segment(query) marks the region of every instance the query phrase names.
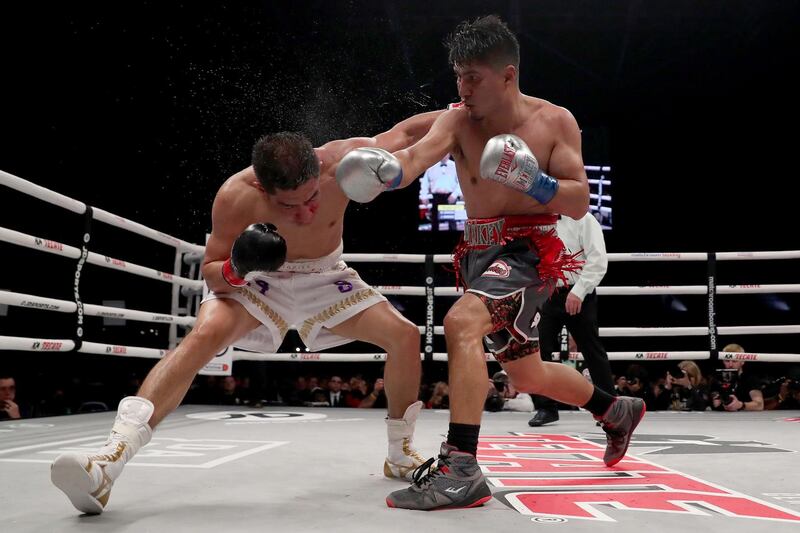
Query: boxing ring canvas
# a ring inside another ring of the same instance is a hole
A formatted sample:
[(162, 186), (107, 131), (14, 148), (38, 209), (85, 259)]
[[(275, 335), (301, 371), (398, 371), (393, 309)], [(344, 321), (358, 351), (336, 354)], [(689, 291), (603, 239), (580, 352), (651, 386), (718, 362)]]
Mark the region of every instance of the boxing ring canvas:
[[(387, 508), (384, 497), (404, 484), (383, 477), (386, 430), (383, 410), (286, 408), (245, 409), (187, 405), (180, 408), (159, 425), (152, 441), (132, 461), (115, 484), (107, 510), (101, 516), (81, 516), (50, 482), (49, 464), (62, 451), (94, 450), (106, 440), (114, 412), (0, 422), (0, 463), (2, 532), (79, 531), (410, 531), (481, 531), (513, 528), (514, 532), (545, 527), (573, 531), (640, 531), (646, 526), (660, 531), (675, 528), (715, 531), (800, 531), (800, 412), (649, 412), (637, 431), (626, 459), (609, 469), (601, 461), (606, 437), (587, 412), (565, 412), (557, 424), (533, 431), (527, 425), (528, 413), (486, 413), (477, 456), (494, 496), (483, 508), (426, 513)], [(68, 338), (43, 331), (35, 337), (0, 335), (0, 350), (86, 353), (101, 357), (162, 358), (195, 322), (193, 301), (203, 288), (197, 268), (203, 248), (0, 171), (0, 184), (85, 217), (175, 248), (174, 271), (166, 272), (88, 250), (103, 247), (86, 232), (80, 248), (8, 228), (0, 228), (0, 241), (76, 261), (74, 301), (39, 295), (0, 290), (0, 304), (75, 315), (75, 335)], [(642, 337), (690, 337), (696, 340), (692, 351), (611, 351), (611, 361), (730, 360), (797, 363), (800, 353), (718, 353), (718, 336), (798, 334), (800, 324), (718, 325), (716, 295), (799, 293), (800, 283), (739, 284), (719, 283), (713, 267), (717, 261), (787, 261), (800, 259), (800, 250), (700, 253), (609, 253), (610, 262), (692, 262), (709, 266), (702, 285), (600, 286), (597, 294), (626, 298), (642, 295), (697, 295), (706, 300), (708, 323), (681, 327), (600, 327), (602, 337), (630, 337), (643, 344)], [(123, 309), (84, 302), (78, 289), (85, 264), (151, 279), (171, 291), (171, 310)], [(448, 354), (434, 351), (434, 338), (443, 336), (443, 327), (434, 323), (434, 298), (459, 296), (456, 287), (433, 287), (433, 265), (452, 263), (451, 254), (348, 254), (342, 258), (350, 263), (416, 263), (425, 267), (425, 286), (372, 285), (383, 294), (425, 297), (427, 307), (425, 324), (419, 326), (425, 362), (446, 361)], [(100, 343), (82, 319), (86, 316), (119, 318), (142, 323), (168, 323), (169, 342), (157, 348)], [(385, 362), (386, 353), (261, 353), (230, 350), (230, 361)], [(448, 411), (423, 411), (416, 425), (415, 447), (427, 456), (437, 451), (448, 426)]]
[[(560, 422), (534, 430), (526, 425), (529, 413), (484, 413), (479, 458), (495, 496), (485, 506), (473, 509), (424, 512), (388, 508), (383, 498), (405, 483), (384, 478), (382, 468), (385, 449), (384, 411), (371, 409), (279, 408), (252, 409), (187, 405), (172, 413), (158, 428), (152, 440), (129, 464), (115, 485), (104, 515), (80, 515), (49, 481), (49, 465), (55, 456), (65, 451), (97, 448), (106, 437), (115, 413), (98, 413), (0, 423), (0, 475), (4, 488), (0, 506), (4, 532), (164, 531), (291, 532), (422, 531), (543, 531), (597, 532), (692, 530), (736, 532), (791, 532), (800, 529), (800, 412), (783, 411), (727, 413), (705, 412), (649, 412), (637, 431), (625, 460), (609, 469), (601, 461), (606, 437), (587, 412), (563, 411)], [(424, 410), (417, 423), (415, 444), (425, 456), (436, 452), (446, 430), (449, 412)]]

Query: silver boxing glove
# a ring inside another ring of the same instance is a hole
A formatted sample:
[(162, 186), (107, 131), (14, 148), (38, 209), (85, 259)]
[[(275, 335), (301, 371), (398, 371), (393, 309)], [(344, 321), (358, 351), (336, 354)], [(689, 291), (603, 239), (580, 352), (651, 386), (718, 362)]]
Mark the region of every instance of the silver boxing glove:
[(371, 201), (384, 191), (394, 189), (401, 183), (403, 175), (402, 167), (398, 159), (386, 150), (370, 147), (361, 147), (348, 152), (341, 160), (336, 170), (336, 178), (340, 187), (348, 198), (359, 203), (366, 203)]
[(507, 186), (520, 191), (535, 199), (541, 204), (545, 204), (552, 200), (558, 190), (558, 180), (542, 172), (536, 159), (532, 152), (523, 140), (514, 134), (502, 134), (489, 139), (483, 151), (480, 163), (480, 172), (482, 178), (499, 182)]

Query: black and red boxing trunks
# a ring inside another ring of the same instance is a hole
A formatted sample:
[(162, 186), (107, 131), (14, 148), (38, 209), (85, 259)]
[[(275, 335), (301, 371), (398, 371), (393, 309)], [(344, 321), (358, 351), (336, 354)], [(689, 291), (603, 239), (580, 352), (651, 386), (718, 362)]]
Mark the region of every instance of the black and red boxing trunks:
[(487, 347), (499, 362), (512, 361), (539, 350), (537, 326), (542, 305), (550, 297), (559, 279), (566, 281), (564, 272), (578, 270), (582, 263), (567, 253), (563, 244), (556, 234), (557, 215), (535, 215), (531, 216), (510, 216), (486, 219), (470, 219), (466, 222), (463, 236), (453, 255), (459, 285), (463, 283), (469, 293), (476, 295), (484, 302), (492, 318), (492, 332), (484, 338)]

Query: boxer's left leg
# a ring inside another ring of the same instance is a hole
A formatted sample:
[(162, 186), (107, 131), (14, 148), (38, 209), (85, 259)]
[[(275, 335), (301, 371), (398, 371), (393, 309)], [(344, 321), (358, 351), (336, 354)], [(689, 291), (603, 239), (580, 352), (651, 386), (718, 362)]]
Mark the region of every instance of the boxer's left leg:
[(51, 465), (51, 480), (55, 486), (65, 493), (76, 509), (89, 514), (100, 514), (105, 509), (114, 483), (129, 460), (150, 441), (153, 428), (180, 403), (197, 372), (221, 350), (260, 324), (240, 303), (230, 299), (212, 299), (201, 306), (195, 326), (183, 341), (151, 370), (137, 395), (124, 398), (120, 403), (114, 425), (106, 443), (95, 451), (82, 453), (70, 452), (59, 455)]
[(543, 395), (569, 405), (579, 406), (591, 412), (596, 420), (600, 421), (607, 436), (607, 447), (604, 456), (604, 461), (607, 466), (612, 466), (622, 460), (627, 450), (634, 430), (644, 416), (646, 409), (644, 402), (639, 398), (620, 396), (614, 397), (590, 383), (575, 369), (562, 364), (542, 361), (537, 346), (535, 351), (525, 349), (525, 345), (513, 345), (509, 347), (509, 355), (520, 354), (522, 355), (502, 361), (502, 366), (507, 373), (512, 384), (521, 391)]
[(386, 477), (410, 480), (412, 472), (425, 460), (413, 447), (413, 438), (415, 423), (423, 402), (418, 401), (421, 373), (420, 348), (420, 336), (418, 328), (404, 317), (389, 302), (383, 301), (370, 306), (356, 315), (329, 329), (335, 335), (371, 343), (385, 350), (388, 354), (384, 375), (385, 388), (388, 404), (387, 432), (388, 436), (388, 452), (384, 467)]

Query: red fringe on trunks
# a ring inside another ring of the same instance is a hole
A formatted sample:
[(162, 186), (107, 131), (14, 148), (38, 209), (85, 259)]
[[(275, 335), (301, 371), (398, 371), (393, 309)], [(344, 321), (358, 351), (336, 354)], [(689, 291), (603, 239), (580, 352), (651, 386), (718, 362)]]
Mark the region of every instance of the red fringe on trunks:
[(566, 272), (574, 272), (580, 269), (584, 262), (575, 258), (582, 252), (567, 254), (563, 243), (556, 233), (557, 215), (530, 215), (528, 216), (511, 216), (482, 219), (470, 219), (466, 222), (464, 232), (459, 243), (455, 248), (453, 264), (456, 276), (456, 286), (467, 288), (462, 282), (460, 271), (460, 261), (470, 250), (481, 250), (497, 245), (503, 245), (520, 238), (530, 238), (530, 248), (535, 250), (540, 260), (537, 270), (545, 288), (552, 291), (559, 280), (567, 284)]

